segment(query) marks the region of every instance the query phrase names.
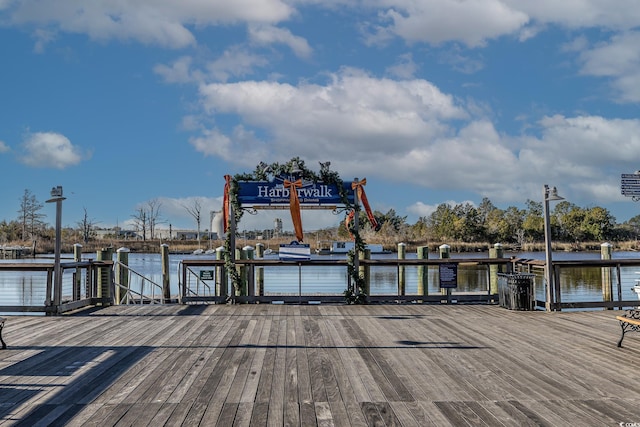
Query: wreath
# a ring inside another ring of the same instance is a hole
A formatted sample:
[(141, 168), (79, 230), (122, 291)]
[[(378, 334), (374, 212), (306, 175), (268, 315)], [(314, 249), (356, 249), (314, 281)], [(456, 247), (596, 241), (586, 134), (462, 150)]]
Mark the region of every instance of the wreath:
[[(319, 174), (307, 168), (303, 160), (296, 156), (285, 163), (277, 163), (267, 164), (261, 161), (252, 173), (237, 174), (233, 176), (225, 175), (225, 181), (224, 204), (223, 209), (226, 215), (225, 231), (231, 228), (231, 220), (228, 216), (229, 208), (233, 208), (235, 225), (239, 223), (244, 213), (238, 197), (239, 181), (267, 181), (271, 178), (287, 174), (295, 168), (297, 173), (304, 181), (319, 182), (336, 186), (342, 203), (347, 211), (351, 211), (358, 216), (360, 212), (360, 206), (350, 202), (342, 180), (337, 172), (330, 170), (329, 163), (320, 163), (320, 170)], [(344, 292), (345, 299), (348, 304), (358, 304), (365, 303), (367, 296), (364, 291), (365, 287), (365, 281), (356, 267), (356, 253), (365, 251), (365, 244), (354, 222), (349, 221), (346, 226), (354, 241), (354, 248), (347, 253), (348, 265), (348, 274), (355, 285), (351, 288), (347, 288)], [(233, 285), (235, 294), (240, 294), (242, 286), (241, 277), (235, 265), (232, 255), (231, 237), (228, 232), (224, 244), (225, 249), (224, 254), (225, 265)], [(377, 228), (372, 215), (368, 215), (373, 227)]]

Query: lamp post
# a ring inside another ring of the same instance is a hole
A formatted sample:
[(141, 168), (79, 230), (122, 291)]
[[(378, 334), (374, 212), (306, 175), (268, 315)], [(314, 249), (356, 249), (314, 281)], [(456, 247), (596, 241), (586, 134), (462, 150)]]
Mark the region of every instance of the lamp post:
[(563, 200), (565, 198), (558, 196), (556, 186), (551, 189), (545, 183), (543, 192), (544, 200), (544, 225), (545, 247), (545, 256), (546, 260), (545, 267), (546, 295), (545, 307), (547, 312), (552, 310), (551, 302), (552, 290), (555, 289), (554, 282), (554, 276), (552, 264), (551, 230), (550, 225), (549, 202)]
[[(62, 285), (62, 276), (60, 266), (61, 238), (61, 225), (62, 205), (62, 201), (66, 199), (63, 195), (63, 191), (62, 186), (52, 187), (50, 194), (52, 198), (46, 201), (48, 203), (56, 202), (56, 220), (55, 239), (54, 262), (54, 277), (53, 300), (53, 304), (55, 307), (59, 307), (61, 301)], [(47, 299), (46, 303), (48, 306), (50, 302), (50, 293), (47, 293)]]

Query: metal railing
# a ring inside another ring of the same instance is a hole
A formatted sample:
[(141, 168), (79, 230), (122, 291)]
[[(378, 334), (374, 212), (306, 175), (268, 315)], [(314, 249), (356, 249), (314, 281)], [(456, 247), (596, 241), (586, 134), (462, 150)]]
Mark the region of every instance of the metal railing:
[[(585, 309), (604, 308), (611, 309), (615, 308), (622, 309), (640, 305), (640, 301), (636, 298), (630, 299), (625, 297), (625, 286), (631, 287), (631, 282), (640, 277), (635, 271), (640, 269), (640, 259), (618, 259), (602, 260), (596, 259), (584, 260), (552, 261), (552, 271), (554, 286), (549, 292), (551, 300), (546, 302), (544, 273), (546, 266), (546, 262), (538, 260), (519, 259), (514, 261), (514, 271), (535, 274), (534, 284), (535, 306), (541, 308), (547, 308), (552, 311), (559, 311), (563, 309)], [(589, 275), (589, 282), (599, 283), (602, 297), (597, 300), (584, 300), (571, 294), (571, 292), (577, 285), (568, 282), (575, 281), (576, 271), (583, 275)]]
[[(314, 302), (345, 302), (344, 291), (352, 286), (346, 259), (287, 261), (264, 259), (236, 260), (235, 266), (241, 278), (240, 288), (237, 292), (230, 282), (223, 260), (201, 260), (181, 260), (179, 273), (180, 281), (179, 286), (181, 303), (211, 302), (289, 302), (295, 303)], [(492, 276), (499, 271), (511, 271), (511, 260), (503, 258), (459, 259), (390, 259), (360, 260), (361, 275), (369, 282), (367, 296), (368, 302), (402, 301), (429, 302), (434, 303), (497, 302), (497, 278), (493, 281)], [(455, 264), (461, 282), (459, 288), (448, 292), (441, 292), (438, 282), (438, 269), (441, 264)], [(470, 290), (466, 288), (466, 278), (474, 276), (479, 285)], [(378, 285), (381, 281), (396, 283), (381, 289)]]
[[(61, 286), (58, 292), (54, 285), (54, 263), (0, 263), (0, 312), (5, 313), (29, 313), (60, 314), (88, 306), (99, 305), (108, 305), (112, 302), (111, 298), (113, 286), (112, 273), (113, 262), (107, 261), (81, 261), (81, 262), (60, 263)], [(53, 303), (60, 300), (59, 304)]]
[(163, 292), (163, 286), (157, 283), (134, 270), (126, 264), (116, 260), (113, 267), (114, 271), (114, 284), (115, 288), (114, 301), (115, 304), (161, 304), (166, 303)]

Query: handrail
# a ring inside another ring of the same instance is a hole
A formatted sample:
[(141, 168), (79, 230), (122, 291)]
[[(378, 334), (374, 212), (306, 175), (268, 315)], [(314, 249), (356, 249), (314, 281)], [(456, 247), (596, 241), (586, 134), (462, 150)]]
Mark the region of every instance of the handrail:
[[(120, 261), (114, 261), (113, 268), (114, 273), (114, 277), (118, 277), (115, 273), (115, 269), (118, 267), (123, 268), (128, 272), (129, 278), (129, 286), (125, 286), (121, 284), (114, 281), (115, 285), (121, 289), (126, 289), (125, 296), (126, 296), (130, 293), (136, 294), (140, 296), (140, 304), (142, 304), (145, 298), (156, 303), (155, 288), (159, 289), (160, 299), (159, 297), (161, 303), (165, 303), (163, 291), (163, 287), (152, 280), (139, 273)], [(142, 279), (142, 284), (140, 292), (134, 291), (130, 289), (131, 281), (131, 276), (132, 274)], [(152, 291), (150, 297), (144, 295), (144, 282), (148, 282), (153, 286), (151, 287)]]

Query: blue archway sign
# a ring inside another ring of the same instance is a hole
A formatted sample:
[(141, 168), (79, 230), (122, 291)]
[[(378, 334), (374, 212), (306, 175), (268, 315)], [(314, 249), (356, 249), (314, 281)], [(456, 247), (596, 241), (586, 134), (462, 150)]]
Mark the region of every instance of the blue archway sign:
[[(290, 190), (284, 186), (284, 180), (294, 180), (291, 176), (279, 175), (272, 181), (238, 181), (238, 200), (242, 206), (252, 206), (257, 209), (261, 208), (265, 209), (289, 206), (290, 200)], [(344, 205), (337, 185), (332, 183), (315, 182), (302, 180), (302, 187), (296, 189), (301, 208), (325, 208), (329, 209)], [(342, 184), (349, 203), (354, 204), (354, 193), (350, 182)]]

